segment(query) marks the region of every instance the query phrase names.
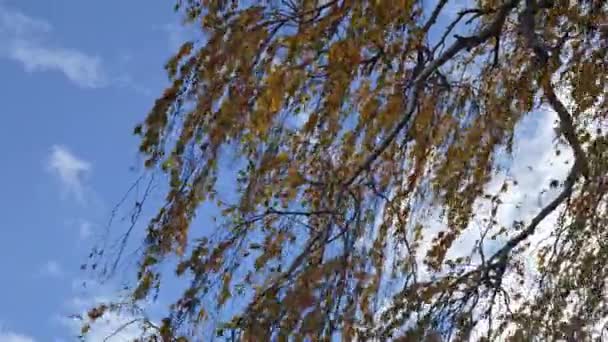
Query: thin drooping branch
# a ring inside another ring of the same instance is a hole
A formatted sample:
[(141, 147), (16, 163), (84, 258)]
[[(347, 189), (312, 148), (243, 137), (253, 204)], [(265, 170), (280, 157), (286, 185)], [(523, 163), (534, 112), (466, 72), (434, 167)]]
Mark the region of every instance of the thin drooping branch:
[(151, 192), (152, 192), (155, 179), (152, 176), (147, 185), (141, 200), (136, 202), (136, 204), (130, 216), (130, 224), (127, 230), (120, 239), (118, 252), (116, 257), (109, 271), (109, 277), (111, 277), (116, 271), (122, 258), (122, 256), (127, 246), (127, 243), (135, 227), (142, 212), (143, 206)]
[(432, 26), (433, 25), (434, 25), (440, 13), (446, 4), (447, 4), (448, 0), (440, 0), (438, 4), (436, 6), (431, 15), (425, 24), (422, 28), (422, 33), (423, 35), (427, 33)]
[(564, 183), (564, 187), (561, 193), (535, 216), (524, 230), (511, 239), (498, 251), (490, 258), (490, 264), (493, 262), (502, 262), (513, 249), (520, 243), (525, 240), (534, 233), (539, 224), (548, 216), (558, 208), (572, 194), (577, 180), (581, 174), (580, 169), (580, 165), (578, 161), (576, 161)]
[(441, 56), (430, 63), (418, 76), (413, 83), (420, 83), (427, 79), (433, 72), (464, 49), (471, 49), (483, 43), (498, 33), (502, 27), (507, 17), (511, 11), (517, 4), (519, 0), (511, 0), (501, 7), (493, 21), (488, 25), (476, 34), (468, 37), (459, 37)]
[[(588, 161), (576, 134), (571, 115), (556, 95), (549, 77), (543, 76), (542, 88), (549, 103), (556, 112), (561, 122), (562, 133), (574, 151), (574, 164), (564, 182), (562, 190), (559, 195), (537, 213), (523, 230), (513, 237), (501, 248), (479, 266), (455, 279), (448, 287), (454, 288), (468, 279), (474, 277), (480, 282), (487, 284), (493, 291), (491, 304), (497, 292), (501, 291), (502, 277), (506, 269), (510, 254), (518, 245), (535, 233), (539, 225), (573, 194), (576, 183), (581, 176), (588, 176)], [(534, 22), (533, 18), (535, 7), (534, 0), (528, 0), (528, 6), (523, 12), (521, 18), (523, 34), (530, 47), (536, 54), (536, 62), (539, 68), (547, 73), (549, 68), (549, 61), (550, 55), (547, 49), (534, 33)], [(494, 276), (489, 272), (495, 271)]]
[(157, 325), (153, 323), (147, 318), (136, 318), (131, 320), (124, 323), (112, 331), (112, 333), (106, 336), (103, 340), (103, 342), (109, 341), (115, 337), (129, 327), (136, 323), (140, 323), (140, 327), (138, 327), (138, 330), (143, 328), (142, 334), (144, 334), (147, 329), (152, 329), (160, 332), (160, 328)]
[(472, 48), (478, 46), (497, 34), (501, 30), (506, 18), (511, 11), (517, 4), (520, 0), (512, 0), (503, 5), (492, 22), (473, 36), (459, 38), (439, 57), (428, 64), (417, 74), (411, 83), (412, 87), (410, 93), (407, 97), (404, 116), (385, 139), (380, 144), (377, 149), (372, 152), (344, 184), (345, 187), (350, 186), (361, 174), (370, 167), (373, 163), (391, 144), (396, 137), (408, 123), (416, 108), (418, 101), (418, 94), (428, 77), (436, 71), (440, 67), (463, 50)]
[[(475, 276), (479, 283), (480, 282), (490, 285), (493, 291), (492, 298), (495, 298), (497, 292), (501, 291), (502, 277), (506, 269), (509, 255), (519, 244), (526, 240), (535, 233), (538, 226), (573, 194), (577, 180), (583, 175), (585, 164), (587, 160), (581, 148), (578, 153), (575, 150), (575, 162), (563, 184), (563, 190), (530, 221), (526, 228), (509, 240), (506, 244), (480, 265), (474, 269), (456, 278), (447, 288), (454, 288)], [(560, 119), (564, 115), (566, 124), (572, 126), (571, 118), (569, 114), (553, 92), (549, 92), (554, 96), (553, 103), (561, 112)], [(578, 140), (572, 140), (567, 138), (568, 142), (573, 141), (578, 143)], [(495, 275), (490, 274), (491, 270), (495, 272)], [(492, 299), (489, 303), (494, 303)]]
[(272, 208), (271, 208), (266, 211), (266, 214), (288, 215), (297, 216), (313, 216), (332, 215), (336, 215), (336, 212), (331, 210), (327, 210), (307, 211), (287, 211), (279, 210)]
[(454, 29), (459, 22), (467, 15), (473, 14), (475, 18), (482, 14), (486, 14), (485, 12), (479, 9), (466, 9), (459, 12), (457, 16), (446, 28), (443, 33), (443, 34), (432, 49), (431, 51), (431, 55), (434, 56), (437, 50), (444, 45), (447, 38)]
[[(579, 97), (590, 96), (601, 88), (587, 89), (598, 66), (580, 67), (583, 57), (602, 58), (593, 42), (601, 37), (586, 21), (598, 21), (589, 4), (566, 11), (549, 0), (487, 0), (466, 8), (456, 1), (454, 16), (444, 17), (451, 0), (400, 4), (365, 1), (287, 1), (230, 5), (193, 1), (189, 20), (202, 20), (202, 46), (171, 63), (171, 83), (138, 131), (143, 137), (140, 148), (149, 167), (161, 167), (168, 179), (168, 194), (158, 214), (150, 220), (134, 289), (129, 286), (129, 301), (136, 303), (158, 296), (167, 265), (191, 286), (167, 309), (162, 328), (149, 332), (158, 339), (208, 338), (217, 331), (232, 330), (232, 339), (269, 339), (279, 336), (330, 339), (337, 333), (346, 339), (390, 339), (405, 331), (404, 340), (415, 340), (434, 335), (448, 340), (487, 328), (487, 339), (500, 339), (503, 333), (496, 323), (515, 324), (534, 316), (518, 310), (516, 317), (509, 309), (510, 295), (525, 308), (536, 300), (511, 287), (511, 275), (528, 282), (526, 266), (517, 262), (530, 240), (547, 230), (564, 231), (585, 242), (586, 236), (561, 219), (555, 229), (546, 222), (558, 215), (584, 219), (598, 209), (589, 205), (591, 193), (601, 189), (590, 176), (600, 172), (603, 147), (580, 136), (584, 127), (550, 76), (566, 69)], [(506, 234), (499, 245), (488, 250), (489, 233), (506, 233), (497, 212), (509, 184), (518, 185), (507, 173), (504, 186), (492, 199), (491, 216), (483, 212), (489, 184), (502, 177), (505, 146), (509, 155), (524, 111), (540, 103), (555, 110), (561, 122), (564, 143), (572, 147), (575, 156), (571, 171), (548, 184), (556, 192)], [(578, 250), (567, 245), (555, 260), (544, 258), (538, 272), (559, 273), (561, 259)], [(466, 241), (478, 214), (490, 217), (478, 241)], [(214, 229), (194, 224), (211, 204)], [(563, 278), (588, 280), (573, 272)], [(132, 221), (140, 215), (141, 207), (137, 202)], [(458, 251), (460, 241), (475, 243)], [(551, 318), (539, 328), (553, 328)], [(574, 51), (564, 59), (564, 46)], [(588, 219), (589, 228), (602, 224)]]
[(110, 340), (114, 337), (115, 337), (124, 330), (130, 326), (140, 321), (140, 319), (136, 319), (138, 318), (131, 320), (123, 324), (113, 331), (112, 332), (112, 333), (106, 336), (103, 340), (103, 342), (106, 342)]

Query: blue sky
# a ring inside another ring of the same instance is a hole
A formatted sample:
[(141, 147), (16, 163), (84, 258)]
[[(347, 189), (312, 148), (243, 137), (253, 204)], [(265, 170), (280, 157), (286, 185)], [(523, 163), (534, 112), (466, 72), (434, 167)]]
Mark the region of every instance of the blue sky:
[(73, 341), (77, 326), (65, 320), (65, 315), (81, 309), (86, 303), (78, 286), (82, 273), (78, 270), (93, 243), (105, 226), (111, 208), (138, 175), (128, 167), (140, 165), (136, 154), (138, 140), (131, 135), (133, 126), (144, 118), (154, 99), (166, 84), (163, 65), (185, 33), (172, 9), (172, 1), (128, 0), (87, 1), (77, 0), (0, 0), (0, 87), (2, 102), (0, 132), (0, 144), (4, 146), (0, 174), (0, 208), (2, 213), (0, 247), (0, 270), (4, 281), (0, 283), (0, 342), (51, 341)]

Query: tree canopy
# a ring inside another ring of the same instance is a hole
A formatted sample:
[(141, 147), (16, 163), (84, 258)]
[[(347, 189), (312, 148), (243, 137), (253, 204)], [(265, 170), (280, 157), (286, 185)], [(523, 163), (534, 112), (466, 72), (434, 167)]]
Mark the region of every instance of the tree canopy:
[[(288, 0), (248, 1), (224, 0), (179, 0), (175, 8), (200, 34), (198, 40), (185, 42), (165, 66), (171, 82), (135, 133), (141, 136), (140, 150), (148, 168), (164, 171), (169, 189), (163, 204), (146, 229), (130, 304), (152, 300), (166, 277), (178, 277), (189, 284), (158, 323), (149, 322), (146, 340), (168, 341), (207, 340), (210, 335), (248, 341), (327, 340), (584, 340), (600, 336), (607, 320), (608, 236), (607, 198), (608, 142), (607, 130), (608, 4), (594, 0), (478, 0), (466, 2), (446, 0)], [(529, 215), (513, 222), (501, 222), (496, 215), (506, 205), (504, 194), (522, 190), (517, 179), (502, 177), (512, 165), (513, 145), (529, 148), (515, 133), (518, 122), (545, 110), (556, 115), (554, 158), (565, 157), (568, 173), (546, 185), (552, 196)], [(200, 227), (194, 220), (202, 205), (210, 203), (222, 209), (213, 227)], [(107, 302), (88, 312), (92, 321), (122, 305)], [(454, 257), (454, 245), (466, 237), (468, 251)], [(228, 199), (221, 197), (220, 183), (235, 187)], [(239, 170), (222, 167), (224, 159), (234, 160)], [(545, 236), (537, 249), (529, 242), (538, 234)], [(554, 223), (540, 229), (549, 216)]]

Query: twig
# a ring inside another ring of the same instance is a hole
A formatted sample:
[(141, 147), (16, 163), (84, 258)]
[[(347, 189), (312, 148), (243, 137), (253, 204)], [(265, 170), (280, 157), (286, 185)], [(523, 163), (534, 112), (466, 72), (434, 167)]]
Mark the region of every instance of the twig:
[(103, 339), (103, 342), (106, 342), (110, 340), (111, 338), (116, 336), (122, 331), (131, 325), (138, 322), (141, 319), (136, 318), (123, 324), (116, 329), (110, 334)]
[[(447, 26), (442, 36), (436, 44), (431, 51), (432, 57), (438, 49), (443, 46), (448, 36), (459, 22), (467, 15), (472, 14), (477, 14), (481, 13), (483, 14), (482, 10), (478, 9), (466, 9), (459, 12), (457, 17)], [(477, 15), (473, 17), (479, 17)]]
[(448, 0), (440, 0), (438, 4), (436, 6), (431, 15), (425, 24), (422, 29), (422, 33), (423, 35), (427, 33), (431, 26), (434, 25), (438, 17), (438, 16), (445, 5), (447, 4)]
[(576, 181), (580, 175), (580, 166), (577, 160), (572, 168), (565, 182), (563, 191), (537, 214), (526, 228), (510, 240), (488, 260), (491, 266), (493, 260), (495, 262), (503, 262), (506, 257), (511, 251), (514, 248), (521, 242), (526, 239), (535, 232), (537, 226), (572, 194)]

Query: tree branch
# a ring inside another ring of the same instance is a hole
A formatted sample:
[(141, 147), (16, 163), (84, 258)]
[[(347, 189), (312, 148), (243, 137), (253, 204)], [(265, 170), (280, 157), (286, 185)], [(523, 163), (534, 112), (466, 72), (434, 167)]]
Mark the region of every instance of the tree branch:
[(408, 123), (415, 110), (418, 99), (418, 94), (427, 78), (437, 70), (441, 66), (460, 52), (465, 49), (470, 49), (481, 44), (491, 37), (496, 35), (502, 27), (507, 16), (510, 12), (517, 4), (519, 0), (510, 0), (499, 10), (493, 22), (481, 30), (475, 35), (468, 37), (461, 37), (455, 42), (438, 58), (432, 61), (417, 74), (412, 82), (412, 86), (410, 94), (407, 98), (404, 117), (402, 119), (382, 142), (376, 150), (371, 153), (368, 157), (349, 179), (344, 184), (345, 187), (350, 186), (359, 176), (363, 171), (367, 170), (376, 159), (382, 154), (395, 138)]
[(133, 324), (134, 324), (141, 320), (139, 319), (134, 319), (132, 320), (127, 322), (123, 324), (116, 329), (110, 334), (106, 336), (103, 340), (103, 342), (107, 342), (108, 341), (112, 338), (116, 336), (125, 329)]
[(448, 0), (440, 0), (438, 4), (436, 6), (428, 20), (425, 24), (422, 29), (422, 35), (426, 34), (431, 27), (433, 25), (434, 25), (438, 17), (438, 16), (445, 5), (447, 4)]
[[(526, 228), (513, 238), (508, 241), (502, 248), (491, 257), (490, 261), (494, 261), (498, 263), (504, 263), (509, 253), (521, 242), (525, 240), (534, 233), (538, 225), (561, 204), (572, 195), (575, 183), (580, 176), (588, 177), (589, 168), (587, 159), (576, 134), (572, 118), (563, 104), (558, 98), (555, 93), (550, 79), (550, 75), (545, 75), (541, 81), (541, 85), (547, 99), (553, 110), (555, 110), (560, 120), (562, 133), (574, 151), (575, 162), (569, 174), (564, 183), (564, 188), (560, 194), (537, 214)], [(522, 28), (522, 32), (529, 46), (536, 54), (538, 59), (536, 64), (547, 69), (550, 57), (549, 50), (536, 35), (534, 31), (535, 24), (534, 19), (535, 12), (538, 8), (534, 0), (527, 0), (527, 5), (522, 14), (521, 20)]]
[(433, 57), (439, 47), (443, 46), (448, 36), (459, 22), (463, 19), (465, 15), (471, 14), (475, 14), (472, 19), (484, 13), (481, 9), (466, 9), (459, 12), (457, 17), (447, 26), (442, 36), (433, 48), (431, 54)]
[(511, 251), (513, 249), (521, 242), (526, 239), (534, 233), (538, 225), (573, 193), (574, 186), (580, 175), (580, 163), (576, 161), (564, 183), (564, 188), (560, 194), (537, 214), (526, 228), (510, 240), (498, 251), (490, 258), (489, 262), (490, 266), (494, 262), (502, 262)]
[(556, 112), (560, 120), (560, 124), (561, 132), (569, 143), (574, 152), (575, 159), (579, 164), (581, 173), (586, 179), (589, 175), (589, 167), (587, 158), (585, 153), (583, 150), (577, 135), (575, 129), (571, 116), (563, 104), (556, 95), (549, 79), (547, 79), (542, 86), (545, 96), (553, 110)]
[(287, 211), (277, 210), (273, 208), (271, 208), (266, 211), (266, 214), (286, 215), (299, 216), (311, 216), (330, 215), (334, 215), (337, 214), (333, 211), (329, 210), (307, 211)]
[[(576, 134), (575, 128), (570, 114), (564, 105), (557, 96), (551, 83), (551, 74), (543, 76), (540, 83), (549, 104), (557, 114), (560, 120), (561, 132), (569, 143), (574, 152), (575, 159), (579, 165), (581, 174), (587, 179), (589, 172), (589, 168), (587, 159)], [(526, 7), (522, 13), (521, 24), (522, 32), (529, 47), (534, 51), (537, 56), (537, 62), (538, 66), (544, 68), (545, 71), (549, 72), (548, 68), (551, 62), (550, 58), (559, 56), (559, 51), (554, 51), (553, 56), (549, 53), (550, 49), (539, 38), (535, 32), (535, 21), (534, 17), (539, 7), (535, 0), (526, 0)]]

